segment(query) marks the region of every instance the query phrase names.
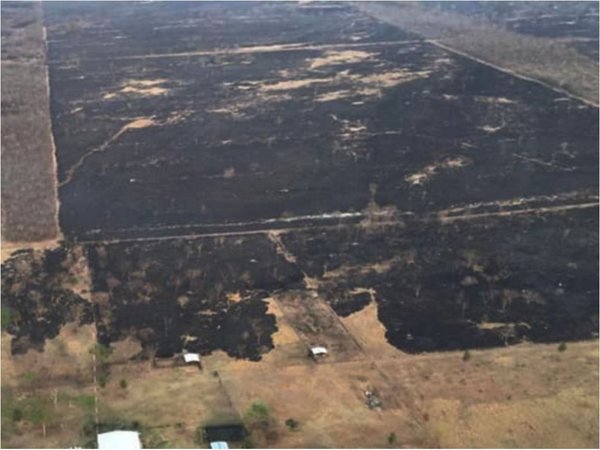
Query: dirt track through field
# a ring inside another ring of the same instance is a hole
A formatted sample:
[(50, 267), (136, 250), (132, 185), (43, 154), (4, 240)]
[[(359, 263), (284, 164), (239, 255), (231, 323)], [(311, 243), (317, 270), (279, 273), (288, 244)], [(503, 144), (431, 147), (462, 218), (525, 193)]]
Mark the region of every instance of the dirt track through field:
[[(124, 238), (89, 240), (78, 241), (80, 244), (134, 242), (154, 241), (225, 237), (264, 234), (271, 238), (278, 235), (298, 231), (316, 229), (338, 229), (343, 223), (344, 219), (363, 219), (367, 217), (367, 213), (339, 214), (332, 213), (323, 215), (322, 220), (329, 222), (332, 218), (338, 220), (336, 224), (329, 225), (319, 224), (320, 220), (318, 216), (311, 216), (311, 225), (306, 225), (266, 228), (259, 228), (251, 230), (228, 231), (185, 234), (171, 234), (167, 236), (130, 238)], [(420, 216), (412, 212), (400, 212), (400, 220), (384, 220), (377, 223), (378, 226), (393, 226), (401, 223), (401, 217), (409, 217), (415, 221), (449, 223), (460, 221), (473, 221), (496, 217), (508, 217), (512, 216), (561, 213), (574, 210), (599, 208), (600, 202), (590, 202), (553, 206), (543, 206), (532, 208), (513, 209), (509, 211), (486, 212), (457, 215), (446, 215), (450, 210), (442, 210), (435, 213), (428, 213)], [(260, 221), (247, 223), (223, 224), (223, 227), (229, 228), (233, 226), (243, 228), (247, 226), (261, 225)], [(350, 227), (362, 225), (349, 223), (345, 225)], [(295, 218), (287, 218), (287, 222), (293, 222)], [(218, 228), (220, 225), (202, 225)], [(298, 221), (307, 220), (299, 216)], [(193, 227), (196, 225), (189, 225), (186, 227)], [(293, 256), (286, 255), (286, 259)], [(381, 213), (383, 217), (387, 213)]]
[(577, 95), (571, 92), (551, 84), (545, 82), (539, 79), (523, 75), (515, 71), (492, 63), (442, 43), (437, 40), (426, 40), (426, 41), (447, 51), (464, 57), (493, 68), (496, 70), (506, 73), (516, 78), (536, 83), (553, 91), (582, 102), (588, 105), (598, 108), (599, 104), (583, 97)]

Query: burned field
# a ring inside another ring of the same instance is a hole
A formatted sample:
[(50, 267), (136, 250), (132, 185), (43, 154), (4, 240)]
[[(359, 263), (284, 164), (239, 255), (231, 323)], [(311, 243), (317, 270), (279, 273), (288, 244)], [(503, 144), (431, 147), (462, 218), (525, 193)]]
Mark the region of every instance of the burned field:
[[(57, 147), (61, 229), (71, 244), (42, 256), (45, 261), (81, 248), (90, 270), (88, 309), (92, 310), (100, 343), (110, 344), (132, 337), (141, 343), (141, 357), (173, 355), (187, 349), (205, 354), (221, 349), (231, 356), (256, 360), (273, 347), (272, 335), (278, 328), (265, 300), (273, 296), (307, 345), (317, 344), (319, 332), (329, 328), (333, 347), (349, 336), (337, 321), (375, 303), (389, 342), (403, 351), (414, 352), (501, 346), (525, 341), (550, 342), (593, 338), (598, 326), (597, 294), (598, 109), (544, 87), (459, 56), (361, 14), (348, 4), (120, 3), (109, 9), (99, 4), (62, 4), (49, 2), (45, 5), (53, 128)], [(13, 292), (16, 306), (22, 287), (15, 270), (23, 256), (9, 260), (2, 293)], [(13, 321), (16, 349), (31, 331)], [(46, 335), (49, 339), (64, 320), (61, 315)], [(358, 350), (347, 343), (349, 359)]]
[[(258, 23), (265, 23), (264, 40), (248, 41), (244, 29), (248, 21), (244, 8), (226, 7), (231, 34), (239, 26), (241, 47), (204, 48), (191, 52), (174, 37), (171, 52), (165, 53), (160, 35), (143, 37), (149, 49), (128, 48), (127, 41), (139, 42), (143, 36), (127, 37), (125, 24), (99, 36), (92, 25), (76, 33), (96, 43), (86, 45), (86, 52), (69, 50), (75, 41), (65, 30), (70, 15), (61, 15), (63, 22), (48, 13), (52, 109), (58, 153), (62, 230), (72, 240), (128, 239), (284, 227), (291, 223), (306, 225), (359, 213), (369, 205), (371, 185), (376, 185), (375, 202), (382, 207), (392, 206), (404, 211), (427, 211), (459, 204), (595, 189), (597, 160), (597, 109), (576, 103), (533, 83), (521, 81), (391, 30), (386, 34), (355, 12), (356, 20), (347, 18), (349, 6), (324, 12), (318, 7), (267, 6), (256, 4), (252, 13)], [(357, 30), (335, 29), (318, 41), (282, 42), (276, 37), (285, 12), (297, 21), (308, 15), (319, 25), (321, 21), (357, 24)], [(107, 60), (99, 41), (110, 45), (118, 31), (119, 56)], [(178, 23), (177, 8), (161, 5), (162, 21)], [(141, 14), (153, 14), (158, 6), (138, 5), (129, 7)]]
[[(15, 252), (2, 262), (3, 393), (3, 439), (11, 448), (88, 446), (94, 424), (140, 428), (146, 447), (199, 448), (198, 429), (243, 422), (255, 447), (303, 448), (348, 447), (597, 447), (598, 413), (598, 197), (598, 108), (566, 90), (520, 76), (533, 74), (501, 59), (460, 56), (466, 48), (424, 39), (399, 27), (382, 24), (349, 3), (43, 2), (51, 120), (56, 149), (59, 219), (64, 241)], [(268, 428), (258, 428), (248, 412), (268, 411)], [(185, 367), (184, 352), (199, 353), (200, 363)], [(308, 358), (311, 346), (326, 347), (327, 357)], [(532, 23), (531, 33), (549, 31)], [(428, 22), (428, 5), (419, 20)]]

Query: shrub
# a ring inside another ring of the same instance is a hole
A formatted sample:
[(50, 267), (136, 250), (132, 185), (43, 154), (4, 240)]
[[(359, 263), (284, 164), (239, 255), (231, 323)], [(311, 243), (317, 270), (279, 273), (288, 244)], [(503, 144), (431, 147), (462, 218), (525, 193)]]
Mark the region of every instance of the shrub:
[(388, 440), (388, 444), (392, 445), (396, 444), (397, 440), (397, 435), (393, 432), (392, 432), (388, 435), (387, 442)]
[(299, 426), (299, 422), (292, 418), (288, 418), (285, 422), (285, 424), (289, 430), (293, 431), (297, 430)]
[(245, 449), (251, 449), (255, 448), (255, 444), (251, 437), (250, 436), (246, 436), (243, 440), (241, 444), (241, 447)]
[(462, 358), (465, 362), (470, 360), (471, 359), (471, 355), (469, 351), (470, 350), (465, 350)]
[(121, 379), (119, 383), (120, 388), (123, 389), (127, 389), (128, 385), (127, 381), (125, 379)]
[(260, 401), (255, 401), (250, 407), (244, 416), (244, 422), (251, 433), (257, 433), (256, 437), (261, 436), (268, 442), (274, 442), (277, 438), (277, 424), (275, 419), (271, 415), (268, 406)]
[(106, 386), (109, 377), (108, 374), (103, 372), (103, 373), (98, 374), (97, 379), (98, 385), (102, 388), (104, 388)]
[(561, 342), (558, 347), (558, 351), (560, 352), (564, 352), (567, 348), (566, 344), (565, 342)]
[(19, 408), (17, 407), (13, 409), (12, 414), (12, 418), (13, 422), (20, 422), (23, 418), (23, 411)]

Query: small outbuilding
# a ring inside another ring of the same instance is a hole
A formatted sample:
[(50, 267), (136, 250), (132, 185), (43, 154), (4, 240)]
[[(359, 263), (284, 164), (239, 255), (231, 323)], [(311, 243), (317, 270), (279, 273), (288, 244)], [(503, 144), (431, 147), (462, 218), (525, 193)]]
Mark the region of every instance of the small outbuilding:
[(310, 347), (309, 354), (313, 359), (319, 359), (324, 357), (328, 355), (328, 351), (325, 347), (321, 346), (312, 346), (314, 347)]
[(112, 450), (135, 450), (142, 449), (139, 433), (134, 431), (123, 431), (120, 430), (98, 434), (97, 439), (99, 449)]
[(200, 369), (201, 369), (201, 365), (200, 356), (198, 353), (184, 353), (183, 356), (184, 361), (186, 365), (195, 365)]
[(223, 441), (213, 441), (215, 442), (210, 442), (210, 448), (213, 449), (229, 449), (227, 442)]

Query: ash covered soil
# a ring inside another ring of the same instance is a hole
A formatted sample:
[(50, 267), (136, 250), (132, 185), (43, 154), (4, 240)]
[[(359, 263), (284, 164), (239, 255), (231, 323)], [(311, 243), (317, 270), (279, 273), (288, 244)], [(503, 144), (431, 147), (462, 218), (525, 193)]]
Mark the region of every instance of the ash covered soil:
[[(13, 351), (18, 352), (52, 338), (67, 319), (96, 320), (99, 341), (106, 344), (133, 336), (142, 343), (143, 353), (169, 356), (184, 349), (206, 353), (220, 348), (232, 356), (257, 359), (271, 348), (276, 318), (267, 312), (267, 297), (309, 291), (340, 316), (347, 316), (375, 301), (389, 343), (407, 352), (501, 346), (526, 341), (547, 342), (593, 338), (598, 330), (598, 109), (446, 51), (356, 12), (349, 4), (175, 3), (60, 4), (45, 3), (52, 117), (57, 150), (61, 227), (69, 243), (58, 250), (17, 255), (3, 265), (2, 293), (10, 310)], [(90, 273), (90, 299), (84, 300), (65, 284), (73, 251), (84, 253)], [(59, 286), (41, 297), (35, 315), (21, 310), (28, 288), (19, 270), (33, 271), (37, 285)], [(58, 296), (69, 296), (68, 306), (52, 309)], [(38, 329), (35, 321), (53, 324)]]

